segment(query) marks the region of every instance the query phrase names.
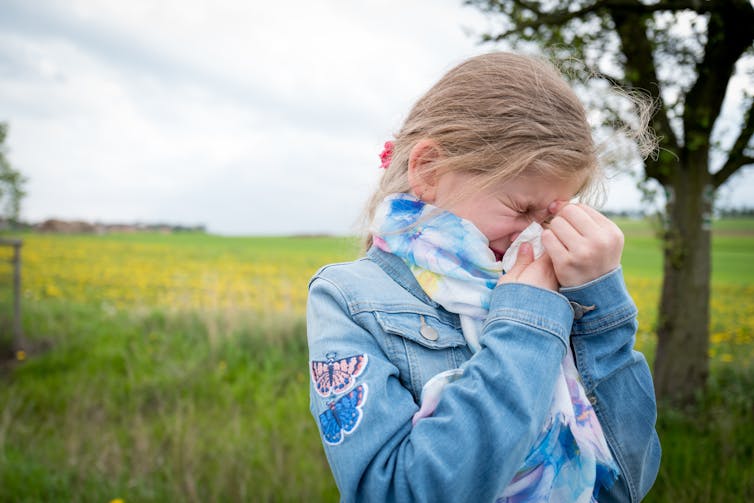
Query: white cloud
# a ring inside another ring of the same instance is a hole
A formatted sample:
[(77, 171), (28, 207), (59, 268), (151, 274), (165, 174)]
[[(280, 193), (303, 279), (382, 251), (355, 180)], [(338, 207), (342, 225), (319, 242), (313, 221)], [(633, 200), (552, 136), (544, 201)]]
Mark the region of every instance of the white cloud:
[[(460, 0), (401, 2), (397, 0), (353, 2), (341, 0), (284, 3), (183, 1), (179, 2), (62, 1), (28, 2), (6, 0), (0, 20), (0, 106), (10, 124), (10, 158), (30, 179), (23, 217), (34, 221), (50, 217), (203, 223), (215, 232), (240, 233), (349, 232), (378, 173), (378, 156), (383, 141), (397, 128), (412, 102), (451, 66), (468, 56), (489, 50), (463, 31), (469, 26), (480, 31), (489, 23), (474, 10), (462, 7)], [(613, 192), (611, 207), (638, 206), (636, 192), (624, 188)], [(754, 181), (748, 178), (740, 185), (750, 192)]]

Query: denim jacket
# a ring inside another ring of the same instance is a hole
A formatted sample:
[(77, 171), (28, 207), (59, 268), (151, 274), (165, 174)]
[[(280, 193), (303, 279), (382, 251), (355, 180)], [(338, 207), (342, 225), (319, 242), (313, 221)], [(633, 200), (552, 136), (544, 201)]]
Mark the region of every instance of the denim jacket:
[[(458, 316), (443, 309), (426, 295), (401, 259), (372, 247), (365, 257), (354, 262), (325, 266), (310, 280), (307, 310), (307, 328), (312, 377), (310, 410), (320, 428), (327, 457), (343, 501), (494, 501), (517, 472), (543, 426), (566, 345), (571, 344), (583, 385), (595, 410), (621, 474), (611, 489), (600, 488), (599, 501), (639, 501), (653, 484), (659, 467), (660, 447), (655, 429), (656, 405), (650, 372), (642, 354), (633, 350), (637, 310), (625, 287), (620, 268), (584, 285), (555, 292), (523, 284), (506, 284), (495, 287), (480, 340), (482, 349), (473, 356), (463, 337)], [(462, 377), (447, 386), (433, 415), (411, 425), (424, 383), (439, 372), (462, 367)]]

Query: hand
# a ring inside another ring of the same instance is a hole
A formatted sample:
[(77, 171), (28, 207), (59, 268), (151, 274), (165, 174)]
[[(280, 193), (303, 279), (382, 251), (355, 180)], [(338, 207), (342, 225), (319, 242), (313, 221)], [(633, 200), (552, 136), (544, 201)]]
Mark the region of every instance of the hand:
[(522, 243), (519, 248), (515, 264), (513, 268), (499, 279), (498, 284), (521, 283), (555, 291), (558, 291), (558, 284), (552, 262), (546, 252), (535, 261), (532, 246), (528, 243)]
[(562, 202), (553, 202), (548, 209), (555, 216), (542, 234), (543, 246), (551, 258), (557, 279), (561, 286), (565, 287), (582, 285), (607, 273), (619, 266), (624, 242), (623, 233), (611, 220), (587, 205)]

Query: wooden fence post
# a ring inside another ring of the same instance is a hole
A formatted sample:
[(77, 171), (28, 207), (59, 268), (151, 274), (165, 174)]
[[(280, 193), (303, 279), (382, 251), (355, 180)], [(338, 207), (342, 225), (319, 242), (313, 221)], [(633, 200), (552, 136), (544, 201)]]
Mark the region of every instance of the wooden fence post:
[(12, 246), (14, 250), (13, 257), (10, 262), (13, 266), (13, 288), (14, 294), (13, 313), (13, 351), (15, 352), (23, 349), (22, 334), (21, 311), (21, 251), (22, 241), (18, 239), (6, 239), (0, 238), (0, 245)]
[(21, 311), (21, 251), (22, 241), (18, 240), (14, 243), (14, 254), (13, 258), (14, 274), (13, 278), (14, 288), (14, 350), (18, 351), (18, 350), (22, 349), (22, 334)]

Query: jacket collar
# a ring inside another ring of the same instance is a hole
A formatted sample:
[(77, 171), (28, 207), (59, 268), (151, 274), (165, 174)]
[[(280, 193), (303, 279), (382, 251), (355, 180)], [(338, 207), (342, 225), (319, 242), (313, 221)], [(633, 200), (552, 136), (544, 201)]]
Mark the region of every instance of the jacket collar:
[(367, 251), (367, 257), (373, 261), (398, 284), (410, 293), (426, 304), (439, 308), (440, 304), (432, 300), (425, 292), (419, 284), (407, 264), (400, 258), (390, 253), (384, 251), (374, 246)]

